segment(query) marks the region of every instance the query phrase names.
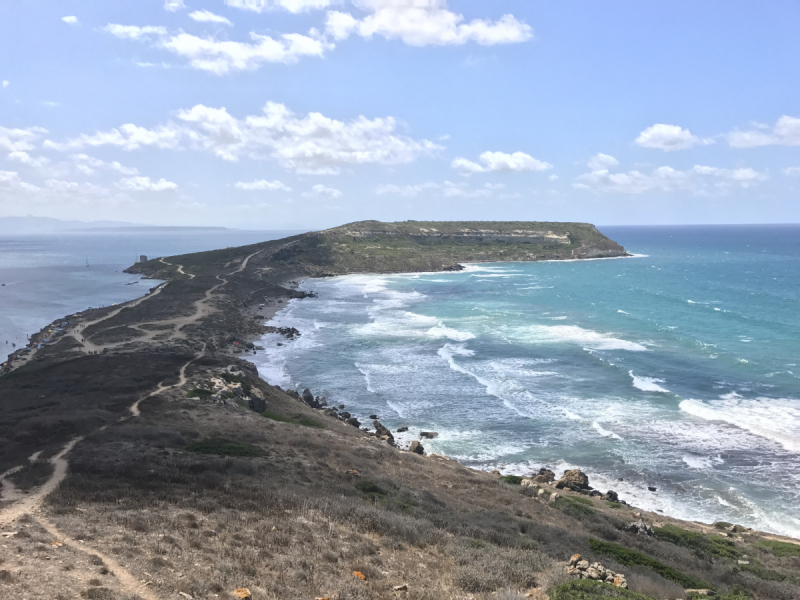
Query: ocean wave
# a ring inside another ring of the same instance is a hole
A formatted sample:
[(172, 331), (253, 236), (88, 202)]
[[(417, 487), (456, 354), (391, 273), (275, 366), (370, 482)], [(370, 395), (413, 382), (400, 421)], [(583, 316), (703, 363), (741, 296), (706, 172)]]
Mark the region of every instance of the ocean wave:
[(613, 336), (571, 325), (548, 326), (540, 325), (530, 325), (516, 328), (511, 332), (516, 341), (539, 343), (571, 343), (580, 345), (585, 348), (593, 350), (622, 350), (640, 352), (648, 351), (646, 347), (642, 344), (617, 338)]
[(691, 468), (699, 470), (711, 470), (715, 464), (721, 464), (725, 461), (718, 457), (714, 457), (714, 458), (706, 456), (691, 454), (686, 454), (682, 456), (682, 461)]
[(634, 375), (632, 369), (629, 374), (633, 381), (633, 386), (638, 389), (644, 391), (649, 392), (670, 393), (670, 390), (664, 388), (658, 385), (660, 383), (665, 383), (665, 380), (656, 378), (641, 377)]
[(621, 436), (612, 431), (604, 429), (601, 424), (596, 420), (592, 422), (592, 428), (596, 430), (601, 436), (615, 439), (620, 440), (624, 439)]
[(702, 401), (691, 399), (683, 400), (679, 406), (681, 410), (696, 417), (709, 421), (720, 421), (776, 443), (792, 453), (800, 452), (800, 404), (797, 400), (760, 398), (749, 400), (738, 398), (715, 402), (713, 406)]

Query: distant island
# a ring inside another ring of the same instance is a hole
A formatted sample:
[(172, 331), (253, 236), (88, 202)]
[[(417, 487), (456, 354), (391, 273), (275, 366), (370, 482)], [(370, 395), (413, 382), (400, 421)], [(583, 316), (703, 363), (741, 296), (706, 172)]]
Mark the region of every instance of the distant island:
[[(264, 324), (289, 301), (313, 294), (296, 290), (300, 279), (351, 274), (460, 270), (468, 262), (579, 260), (629, 256), (624, 248), (588, 224), (539, 222), (359, 222), (252, 245), (149, 260), (127, 270), (159, 281), (146, 296), (124, 304), (68, 315), (31, 336), (31, 344), (13, 353), (0, 372), (0, 532), (8, 549), (0, 566), (0, 588), (17, 583), (14, 564), (35, 560), (43, 581), (57, 581), (63, 598), (303, 598), (354, 599), (441, 598), (569, 600), (698, 598), (715, 595), (724, 600), (800, 597), (800, 546), (797, 541), (722, 522), (710, 524), (687, 522), (632, 507), (612, 490), (593, 490), (588, 477), (577, 469), (557, 474), (543, 465), (524, 477), (471, 470), (445, 456), (425, 454), (426, 432), (408, 448), (399, 448), (378, 415), (354, 414), (311, 390), (286, 390), (267, 384), (243, 356), (262, 351), (258, 340), (267, 332), (283, 335), (285, 345), (303, 338), (303, 331)], [(66, 569), (80, 570), (81, 578), (61, 578)], [(23, 582), (31, 591), (42, 582)]]

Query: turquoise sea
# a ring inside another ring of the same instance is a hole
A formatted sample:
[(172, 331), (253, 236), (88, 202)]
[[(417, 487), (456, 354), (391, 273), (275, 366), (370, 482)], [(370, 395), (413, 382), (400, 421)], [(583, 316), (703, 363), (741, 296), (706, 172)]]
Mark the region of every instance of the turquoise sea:
[(27, 337), (58, 318), (91, 307), (105, 306), (130, 300), (143, 295), (158, 282), (146, 280), (122, 272), (144, 254), (151, 258), (249, 244), (271, 239), (278, 239), (298, 232), (272, 231), (240, 231), (220, 229), (155, 228), (126, 228), (100, 231), (79, 231), (67, 233), (32, 235), (0, 235), (0, 363), (17, 347), (27, 344)]
[(397, 435), (401, 444), (416, 438), (420, 430), (438, 431), (437, 439), (424, 441), (427, 452), (444, 453), (476, 468), (528, 475), (543, 465), (557, 470), (582, 468), (595, 488), (615, 490), (630, 503), (677, 517), (703, 521), (724, 520), (800, 538), (800, 226), (701, 226), (693, 227), (601, 227), (636, 257), (586, 261), (474, 264), (457, 273), (350, 276), (303, 282), (302, 289), (315, 291), (319, 297), (293, 302), (275, 318), (279, 325), (298, 327), (303, 336), (291, 343), (266, 335), (265, 352), (253, 357), (265, 379), (285, 387), (310, 388), (367, 422), (373, 412), (391, 429), (409, 425), (409, 433)]

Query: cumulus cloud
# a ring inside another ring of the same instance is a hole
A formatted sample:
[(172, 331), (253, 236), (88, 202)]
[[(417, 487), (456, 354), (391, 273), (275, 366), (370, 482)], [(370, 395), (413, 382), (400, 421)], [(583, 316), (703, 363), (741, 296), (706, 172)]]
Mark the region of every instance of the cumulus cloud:
[(287, 169), (300, 173), (336, 174), (342, 165), (363, 164), (397, 165), (411, 162), (419, 157), (437, 152), (441, 147), (427, 140), (416, 140), (396, 133), (396, 120), (392, 117), (368, 119), (364, 115), (346, 122), (332, 119), (316, 112), (301, 116), (294, 113), (283, 104), (268, 102), (260, 114), (236, 118), (225, 109), (199, 105), (177, 112), (177, 120), (151, 129), (129, 124), (107, 131), (83, 135), (63, 143), (46, 140), (45, 147), (60, 150), (79, 150), (86, 147), (109, 145), (131, 150), (146, 146), (175, 150), (186, 148), (207, 151), (224, 160), (236, 161), (243, 157), (274, 160)]
[(712, 139), (701, 139), (694, 135), (688, 130), (676, 125), (660, 124), (655, 124), (642, 131), (635, 141), (639, 145), (646, 148), (660, 149), (664, 151), (671, 151), (687, 149), (697, 145), (705, 145), (714, 143)]
[(199, 22), (203, 22), (218, 23), (233, 26), (232, 22), (224, 16), (218, 15), (208, 10), (202, 9), (204, 10), (198, 10), (191, 12), (188, 16), (193, 20)]
[(298, 13), (314, 9), (323, 9), (333, 4), (332, 0), (224, 0), (228, 6), (260, 13), (265, 12), (270, 10), (281, 9), (294, 13)]
[(10, 129), (0, 126), (0, 151), (13, 152), (26, 152), (34, 149), (36, 143), (48, 130), (39, 127), (19, 128)]
[(361, 20), (346, 12), (330, 11), (327, 16), (326, 30), (334, 39), (343, 40), (354, 34), (368, 38), (374, 35), (379, 35), (387, 39), (400, 39), (407, 44), (415, 46), (440, 45), (460, 45), (470, 42), (486, 45), (517, 43), (531, 39), (532, 33), (530, 26), (517, 20), (513, 15), (506, 14), (497, 21), (478, 19), (466, 22), (464, 16), (448, 10), (444, 0), (361, 0), (354, 2), (358, 7), (370, 13)]
[(418, 195), (425, 190), (439, 188), (438, 184), (431, 182), (427, 182), (422, 184), (408, 185), (384, 184), (377, 187), (375, 192), (379, 195), (385, 195), (389, 194), (406, 197), (413, 197)]
[(618, 166), (619, 164), (618, 160), (612, 156), (602, 153), (598, 153), (589, 160), (587, 164), (589, 168), (593, 171), (612, 168)]
[(75, 25), (79, 22), (77, 17), (75, 16), (64, 16), (63, 18), (62, 16), (62, 21), (70, 25)]
[(177, 184), (162, 178), (157, 181), (152, 181), (149, 177), (143, 176), (136, 176), (121, 179), (117, 184), (118, 188), (128, 191), (153, 191), (157, 192), (164, 191), (173, 191), (178, 188)]
[(182, 32), (170, 36), (165, 27), (147, 26), (143, 27), (113, 24), (109, 24), (103, 30), (119, 38), (141, 41), (149, 41), (155, 46), (187, 59), (191, 67), (220, 75), (235, 71), (252, 71), (267, 63), (296, 63), (301, 57), (310, 56), (322, 57), (326, 51), (334, 47), (312, 29), (309, 35), (295, 34), (281, 34), (278, 39), (253, 32), (249, 33), (251, 42), (220, 40), (214, 37), (201, 37)]
[(736, 131), (729, 133), (726, 137), (730, 146), (736, 148), (746, 148), (773, 145), (796, 146), (800, 145), (800, 118), (786, 116), (782, 116), (776, 123), (771, 131), (756, 130), (744, 131)]
[(9, 153), (8, 158), (13, 161), (19, 162), (28, 166), (35, 168), (43, 168), (51, 162), (48, 158), (41, 156), (31, 156), (28, 152), (17, 150)]
[(686, 170), (677, 170), (668, 166), (658, 167), (648, 174), (634, 170), (622, 173), (613, 173), (606, 169), (596, 170), (579, 176), (573, 186), (577, 188), (599, 193), (617, 193), (634, 195), (652, 191), (682, 191), (701, 194), (726, 191), (733, 187), (747, 188), (767, 179), (767, 175), (750, 168), (727, 169), (698, 165)]
[(126, 167), (117, 161), (107, 162), (83, 153), (75, 154), (71, 157), (75, 163), (76, 169), (81, 172), (87, 175), (92, 175), (96, 173), (98, 169), (114, 171), (124, 175), (136, 175), (139, 173), (137, 169), (132, 167)]
[(466, 175), (474, 173), (495, 172), (519, 172), (542, 171), (552, 168), (551, 164), (538, 160), (523, 152), (515, 152), (511, 154), (500, 152), (492, 152), (488, 151), (481, 154), (479, 158), (480, 164), (461, 157), (452, 160), (451, 167)]
[(312, 187), (310, 191), (303, 194), (306, 197), (324, 197), (330, 199), (336, 199), (342, 196), (342, 192), (340, 190), (320, 184), (317, 184)]
[(800, 176), (800, 167), (790, 167), (783, 170), (786, 175), (793, 176)]
[(281, 190), (291, 192), (292, 190), (290, 187), (278, 180), (272, 181), (268, 181), (263, 179), (250, 182), (238, 182), (233, 185), (238, 189), (251, 191), (254, 190), (264, 191), (262, 190), (274, 191)]
[(102, 30), (121, 39), (140, 40), (155, 37), (167, 35), (167, 28), (160, 26), (136, 26), (116, 24), (108, 24)]
[(184, 0), (165, 0), (164, 5), (164, 10), (171, 12), (175, 12), (186, 8)]

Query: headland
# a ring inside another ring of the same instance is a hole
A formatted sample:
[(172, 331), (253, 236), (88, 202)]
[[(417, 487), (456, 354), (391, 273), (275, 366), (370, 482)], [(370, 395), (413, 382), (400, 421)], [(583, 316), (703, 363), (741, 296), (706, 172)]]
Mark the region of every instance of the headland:
[[(32, 337), (32, 347), (14, 353), (0, 375), (0, 536), (0, 586), (22, 597), (91, 598), (492, 598), (688, 598), (714, 594), (727, 599), (800, 597), (800, 547), (794, 541), (727, 523), (690, 523), (636, 509), (610, 490), (593, 490), (584, 474), (541, 471), (525, 478), (473, 471), (443, 456), (425, 454), (423, 438), (409, 449), (395, 447), (392, 434), (378, 420), (348, 413), (347, 406), (331, 406), (312, 391), (283, 390), (264, 382), (243, 355), (258, 351), (255, 342), (268, 329), (264, 322), (291, 299), (305, 296), (295, 288), (301, 278), (352, 274), (459, 270), (460, 263), (626, 257), (626, 250), (587, 224), (522, 222), (365, 222), (249, 246), (155, 259), (128, 270), (164, 282), (136, 301), (67, 316)], [(303, 332), (281, 330), (288, 343)]]

